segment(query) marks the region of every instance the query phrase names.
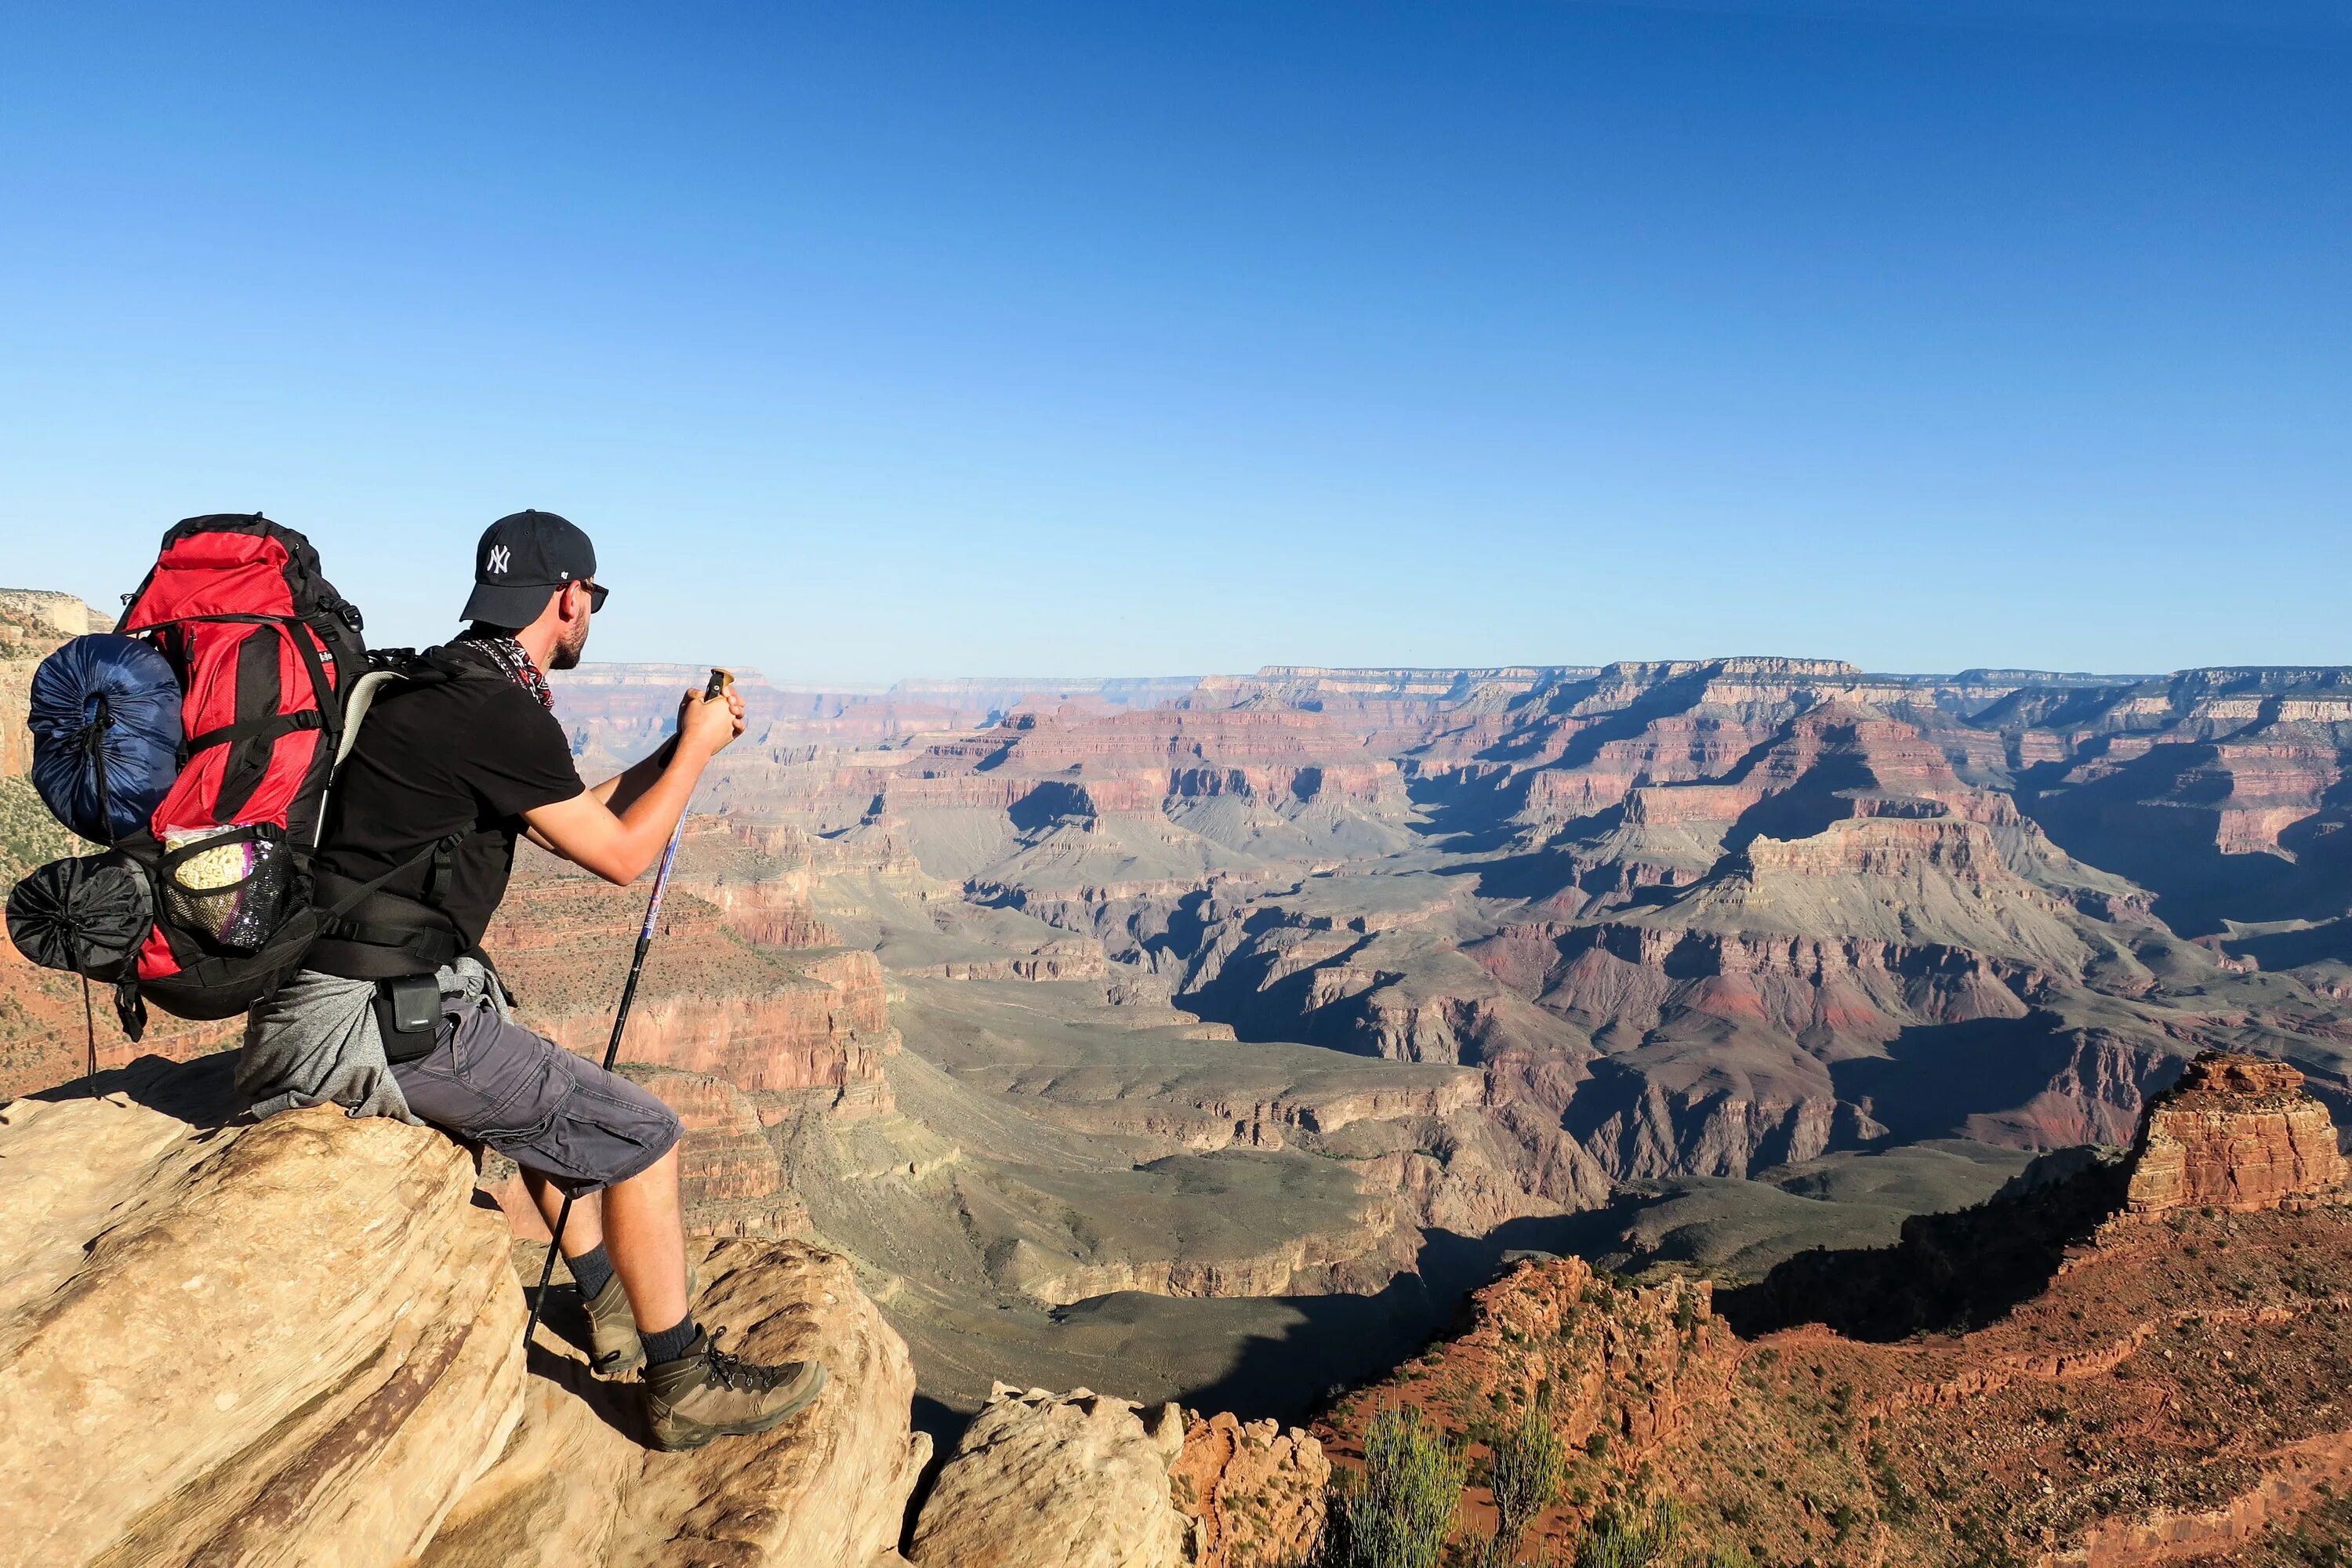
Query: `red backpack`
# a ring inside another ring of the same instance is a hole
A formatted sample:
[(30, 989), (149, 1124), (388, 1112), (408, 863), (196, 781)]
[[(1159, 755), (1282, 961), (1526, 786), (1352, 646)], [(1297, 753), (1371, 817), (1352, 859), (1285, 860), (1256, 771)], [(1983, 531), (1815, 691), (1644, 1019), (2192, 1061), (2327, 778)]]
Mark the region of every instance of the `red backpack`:
[[(316, 552), (302, 535), (257, 514), (193, 517), (165, 533), (155, 566), (128, 603), (116, 632), (148, 642), (167, 659), (182, 690), (180, 769), (142, 827), (117, 840), (109, 855), (40, 867), (10, 897), (10, 931), (28, 957), (117, 984), (117, 1009), (134, 1040), (143, 1026), (145, 999), (185, 1018), (230, 1017), (268, 996), (300, 962), (320, 918), (311, 904), (310, 858), (352, 691), (369, 667), (359, 612), (323, 578)], [(108, 721), (103, 704), (95, 707), (93, 754)], [(142, 881), (145, 926), (137, 930)]]

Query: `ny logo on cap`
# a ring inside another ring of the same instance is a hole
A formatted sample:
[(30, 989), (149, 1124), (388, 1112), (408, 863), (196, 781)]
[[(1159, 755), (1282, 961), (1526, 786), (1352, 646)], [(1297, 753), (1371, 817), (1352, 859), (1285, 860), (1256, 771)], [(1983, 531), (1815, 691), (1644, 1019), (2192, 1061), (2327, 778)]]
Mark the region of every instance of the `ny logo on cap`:
[(492, 574), (503, 574), (508, 571), (510, 561), (509, 547), (499, 545), (491, 548), (487, 556), (486, 570)]

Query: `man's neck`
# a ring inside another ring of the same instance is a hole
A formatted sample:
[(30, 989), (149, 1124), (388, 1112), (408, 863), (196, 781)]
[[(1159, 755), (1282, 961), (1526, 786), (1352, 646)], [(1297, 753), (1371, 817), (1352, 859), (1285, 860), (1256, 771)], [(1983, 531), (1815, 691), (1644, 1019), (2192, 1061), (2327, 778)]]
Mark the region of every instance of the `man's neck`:
[(521, 629), (515, 634), (515, 639), (543, 674), (552, 668), (552, 660), (560, 633), (552, 625), (537, 624)]

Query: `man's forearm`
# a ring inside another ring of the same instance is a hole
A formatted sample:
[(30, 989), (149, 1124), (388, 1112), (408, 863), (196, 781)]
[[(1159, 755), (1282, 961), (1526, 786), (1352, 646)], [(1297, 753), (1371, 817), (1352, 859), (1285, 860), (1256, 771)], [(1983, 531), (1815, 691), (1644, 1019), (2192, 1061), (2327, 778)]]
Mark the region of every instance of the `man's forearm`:
[(710, 754), (698, 748), (681, 747), (674, 740), (612, 782), (620, 784), (643, 772), (652, 773), (634, 787), (615, 789), (607, 805), (617, 817), (644, 866), (651, 866), (686, 810)]
[(625, 814), (632, 805), (657, 782), (676, 756), (677, 738), (673, 734), (652, 752), (619, 773), (592, 787), (590, 794), (617, 815)]

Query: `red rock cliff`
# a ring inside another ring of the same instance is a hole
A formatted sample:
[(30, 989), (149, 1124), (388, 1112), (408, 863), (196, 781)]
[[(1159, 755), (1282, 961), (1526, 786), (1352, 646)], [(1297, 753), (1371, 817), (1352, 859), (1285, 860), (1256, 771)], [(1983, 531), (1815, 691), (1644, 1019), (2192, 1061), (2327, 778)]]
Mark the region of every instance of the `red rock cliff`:
[(2335, 1194), (2345, 1185), (2348, 1171), (2327, 1109), (2303, 1089), (2303, 1075), (2288, 1064), (2243, 1055), (2209, 1053), (2194, 1061), (2179, 1083), (2151, 1106), (2139, 1142), (2127, 1202), (2131, 1212), (2143, 1215), (2206, 1207), (2242, 1213), (2273, 1208), (2288, 1199)]

